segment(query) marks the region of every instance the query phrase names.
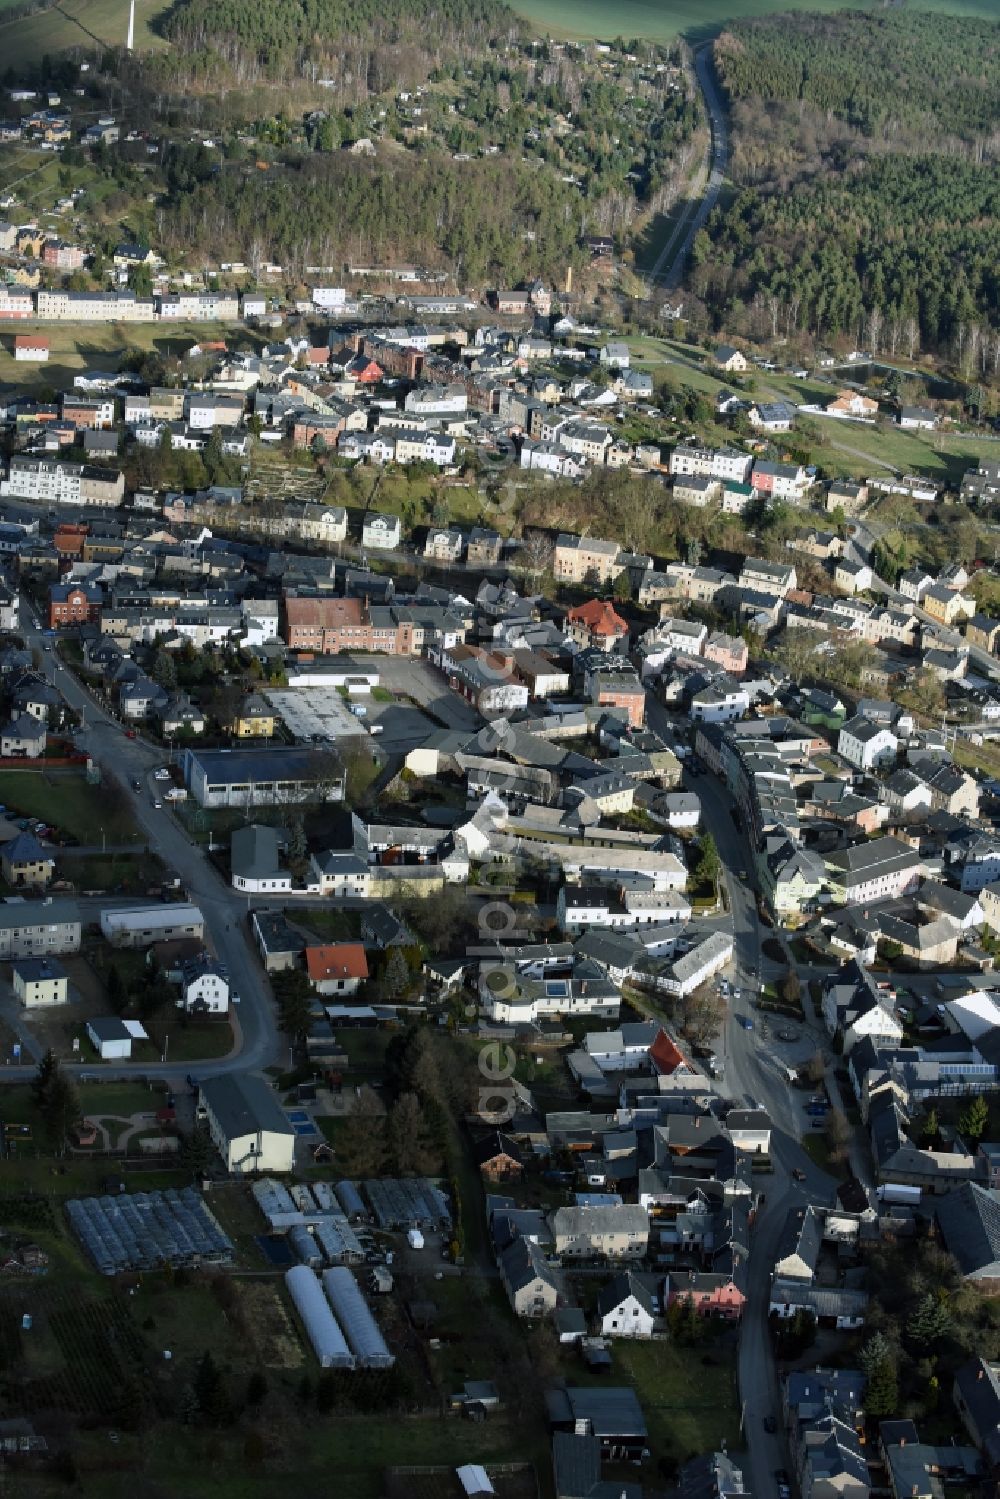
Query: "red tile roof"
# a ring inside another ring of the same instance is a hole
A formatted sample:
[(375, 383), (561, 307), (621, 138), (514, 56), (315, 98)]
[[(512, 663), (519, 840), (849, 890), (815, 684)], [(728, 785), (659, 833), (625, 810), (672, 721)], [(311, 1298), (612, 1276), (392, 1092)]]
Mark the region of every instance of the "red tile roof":
[(334, 979), (367, 979), (369, 974), (365, 949), (361, 943), (341, 943), (323, 946), (309, 946), (305, 951), (307, 972), (313, 982)]
[(567, 620), (569, 624), (582, 623), (595, 635), (618, 636), (627, 634), (628, 627), (624, 619), (617, 613), (609, 602), (595, 599), (568, 611)]
[(660, 1075), (671, 1075), (678, 1067), (687, 1065), (684, 1055), (663, 1029), (661, 1028), (650, 1049), (650, 1059), (656, 1072)]

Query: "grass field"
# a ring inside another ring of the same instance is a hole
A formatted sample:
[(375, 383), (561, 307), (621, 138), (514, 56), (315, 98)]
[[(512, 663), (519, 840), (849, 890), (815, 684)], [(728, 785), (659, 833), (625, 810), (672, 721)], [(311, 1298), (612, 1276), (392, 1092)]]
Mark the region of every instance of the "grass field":
[[(16, 333), (25, 331), (25, 324), (0, 323), (0, 382), (23, 389), (51, 387), (57, 389), (72, 385), (72, 376), (88, 368), (117, 369), (125, 353), (158, 351), (161, 355), (178, 357), (195, 342), (220, 339), (235, 340), (235, 329), (230, 325), (206, 324), (183, 324), (167, 329), (162, 324), (150, 323), (98, 325), (86, 324), (49, 324), (40, 326), (50, 343), (50, 361), (36, 365), (14, 362), (13, 341)], [(237, 332), (245, 345), (254, 341), (242, 326)]]
[(0, 801), (9, 809), (10, 815), (45, 819), (62, 832), (72, 835), (83, 845), (100, 845), (103, 836), (109, 844), (131, 842), (139, 837), (127, 803), (108, 789), (89, 785), (82, 773), (55, 771), (49, 772), (12, 770), (0, 772)]
[[(998, 457), (1000, 444), (986, 436), (902, 431), (891, 426), (884, 429), (804, 415), (822, 439), (812, 447), (811, 460), (833, 474), (855, 477), (871, 477), (887, 467), (955, 480), (981, 457)], [(649, 370), (657, 385), (665, 382), (677, 387), (687, 385), (714, 399), (722, 388), (733, 388), (733, 382), (708, 368), (704, 351), (673, 339), (648, 336), (627, 339), (635, 363)], [(786, 400), (795, 405), (805, 402), (823, 404), (833, 399), (837, 384), (810, 379), (803, 381), (777, 373), (755, 372), (752, 388), (739, 387), (758, 400)], [(731, 442), (732, 434), (726, 426), (720, 425), (704, 432), (706, 441)]]
[[(109, 46), (125, 46), (129, 7), (124, 0), (64, 0), (60, 5), (21, 19), (0, 24), (0, 47), (3, 51), (6, 66), (15, 67), (38, 62), (44, 53), (54, 54), (72, 49), (92, 50)], [(151, 22), (169, 8), (160, 0), (136, 0), (135, 39), (136, 50), (141, 51), (161, 48), (166, 44), (152, 31)]]
[[(539, 32), (562, 38), (640, 38), (667, 43), (682, 34), (695, 42), (713, 37), (728, 21), (795, 9), (829, 12), (844, 8), (844, 0), (628, 0), (627, 4), (612, 6), (605, 0), (515, 0), (515, 7)], [(921, 0), (914, 8), (996, 20), (996, 0)]]

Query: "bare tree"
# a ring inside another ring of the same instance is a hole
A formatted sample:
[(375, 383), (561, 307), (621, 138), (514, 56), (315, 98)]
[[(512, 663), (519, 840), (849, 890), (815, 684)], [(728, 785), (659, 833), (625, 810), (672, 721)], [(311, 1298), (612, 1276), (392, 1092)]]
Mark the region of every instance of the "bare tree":
[(554, 555), (554, 544), (550, 536), (545, 531), (535, 530), (527, 534), (519, 554), (524, 569), (534, 581), (552, 570)]

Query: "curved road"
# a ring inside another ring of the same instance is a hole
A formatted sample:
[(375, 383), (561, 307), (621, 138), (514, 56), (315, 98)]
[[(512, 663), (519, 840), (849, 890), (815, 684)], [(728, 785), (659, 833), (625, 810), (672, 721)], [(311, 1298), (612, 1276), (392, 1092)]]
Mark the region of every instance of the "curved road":
[[(729, 142), (725, 111), (717, 88), (712, 61), (712, 43), (707, 43), (694, 53), (696, 73), (711, 131), (710, 169), (701, 201), (688, 204), (683, 216), (661, 251), (647, 278), (650, 284), (672, 289), (679, 284), (695, 236), (704, 225), (718, 200), (729, 162)], [(679, 247), (676, 241), (682, 235)]]
[[(84, 727), (74, 736), (79, 747), (120, 782), (148, 846), (180, 877), (193, 903), (201, 909), (212, 948), (228, 970), (232, 987), (240, 996), (239, 1008), (233, 1012), (237, 1025), (235, 1050), (226, 1058), (202, 1064), (133, 1064), (110, 1067), (103, 1063), (67, 1066), (67, 1072), (99, 1074), (102, 1078), (143, 1076), (154, 1078), (200, 1077), (219, 1073), (260, 1070), (279, 1057), (282, 1048), (269, 989), (249, 938), (247, 901), (228, 886), (200, 848), (192, 844), (167, 808), (153, 805), (160, 792), (151, 772), (164, 761), (163, 752), (137, 739), (128, 739), (122, 726), (102, 709), (56, 657), (26, 602), (22, 598), (20, 632), (29, 647), (39, 650), (45, 675), (56, 686), (71, 709), (83, 715)], [(0, 1081), (21, 1081), (35, 1070), (33, 1065), (0, 1069)], [(141, 790), (132, 790), (132, 781), (139, 781)]]

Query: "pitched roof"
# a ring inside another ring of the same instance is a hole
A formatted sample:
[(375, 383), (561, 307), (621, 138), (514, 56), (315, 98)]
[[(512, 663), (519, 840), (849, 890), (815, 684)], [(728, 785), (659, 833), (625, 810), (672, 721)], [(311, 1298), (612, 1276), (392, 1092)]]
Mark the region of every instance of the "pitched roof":
[(619, 636), (628, 633), (627, 622), (618, 614), (609, 602), (595, 599), (569, 610), (566, 617), (568, 624), (582, 623), (594, 634)]
[(518, 1164), (522, 1163), (522, 1151), (510, 1135), (498, 1130), (473, 1144), (473, 1157), (477, 1165), (481, 1166), (502, 1156), (507, 1156)]
[(670, 1076), (680, 1067), (687, 1065), (685, 1057), (676, 1044), (661, 1027), (650, 1049), (650, 1059), (657, 1074)]
[(634, 1297), (641, 1307), (651, 1318), (654, 1314), (654, 1304), (651, 1292), (633, 1272), (623, 1272), (604, 1285), (598, 1294), (597, 1303), (598, 1314), (603, 1317), (618, 1307), (630, 1296)]
[(368, 979), (369, 973), (365, 949), (362, 943), (338, 943), (324, 946), (307, 946), (305, 950), (306, 969), (310, 979), (314, 982), (336, 979)]
[(938, 1221), (947, 1249), (955, 1258), (963, 1275), (975, 1275), (982, 1271), (997, 1273), (1000, 1265), (1000, 1194), (986, 1190), (971, 1182), (966, 1182), (941, 1198), (936, 1207)]
[(43, 862), (54, 862), (51, 852), (47, 852), (31, 832), (23, 831), (3, 847), (3, 857), (5, 862), (11, 865), (32, 864)]
[(285, 1136), (294, 1135), (294, 1129), (284, 1113), (272, 1088), (259, 1077), (249, 1074), (229, 1074), (203, 1080), (200, 1085), (200, 1094), (228, 1141), (261, 1131)]

